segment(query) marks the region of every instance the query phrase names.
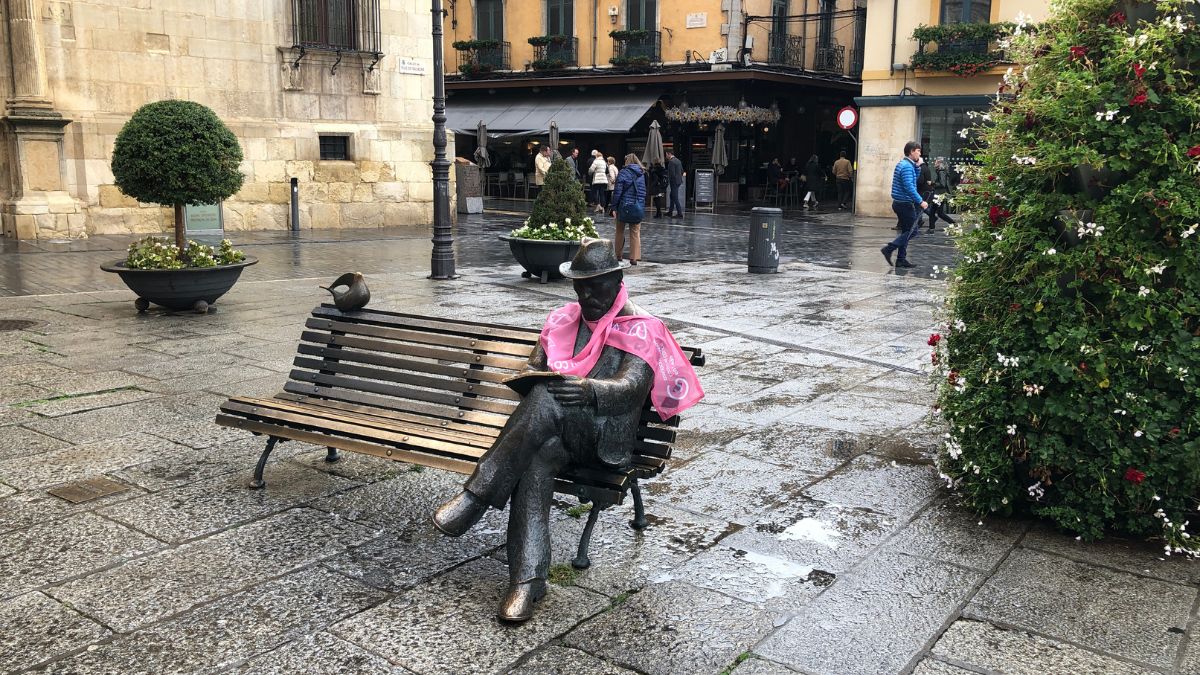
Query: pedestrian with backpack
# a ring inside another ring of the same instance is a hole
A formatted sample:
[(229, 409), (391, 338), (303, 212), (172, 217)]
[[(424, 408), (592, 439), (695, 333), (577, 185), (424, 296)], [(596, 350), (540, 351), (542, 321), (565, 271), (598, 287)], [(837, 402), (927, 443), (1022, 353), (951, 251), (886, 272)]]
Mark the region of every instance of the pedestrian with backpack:
[(618, 174), (610, 208), (615, 224), (614, 247), (618, 261), (622, 260), (625, 237), (625, 227), (629, 227), (630, 257), (630, 265), (636, 265), (641, 256), (640, 233), (640, 226), (645, 214), (646, 190), (646, 179), (645, 172), (637, 155), (629, 152), (624, 159), (624, 166)]

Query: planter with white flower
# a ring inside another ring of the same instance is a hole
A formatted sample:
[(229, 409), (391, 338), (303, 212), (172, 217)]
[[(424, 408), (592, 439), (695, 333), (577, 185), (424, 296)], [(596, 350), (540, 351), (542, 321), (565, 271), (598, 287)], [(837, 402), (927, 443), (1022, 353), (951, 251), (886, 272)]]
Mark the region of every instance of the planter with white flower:
[(192, 310), (202, 313), (235, 284), (243, 268), (258, 262), (233, 249), (229, 241), (223, 241), (218, 249), (185, 239), (183, 205), (217, 203), (239, 191), (244, 178), (238, 167), (243, 155), (237, 139), (210, 108), (191, 101), (165, 100), (148, 104), (138, 109), (118, 134), (113, 151), (112, 170), (117, 188), (140, 202), (170, 205), (174, 207), (174, 242), (151, 237), (130, 245), (127, 258), (103, 265), (102, 270), (115, 273), (138, 295), (135, 305), (141, 313), (152, 303), (174, 310)]
[(586, 216), (586, 200), (580, 183), (573, 178), (565, 162), (556, 156), (547, 174), (543, 188), (536, 198), (530, 216), (521, 227), (499, 237), (508, 243), (513, 256), (524, 269), (523, 276), (527, 278), (537, 277), (543, 283), (560, 278), (559, 265), (572, 260), (579, 248), (582, 237), (598, 237), (592, 218)]
[(930, 338), (941, 410), (948, 424), (947, 442), (938, 459), (942, 474), (970, 506), (983, 513), (1034, 515), (1086, 540), (1114, 533), (1161, 539), (1167, 555), (1200, 553), (1200, 539), (1187, 531), (1200, 525), (1200, 127), (1195, 124), (1200, 89), (1193, 65), (1200, 56), (1200, 32), (1191, 0), (1125, 1), (1063, 0), (1036, 30), (1018, 21), (1010, 53), (1019, 65), (1004, 78), (1003, 93), (977, 131), (983, 146), (955, 200), (967, 216), (958, 243), (964, 258), (951, 275), (945, 329)]

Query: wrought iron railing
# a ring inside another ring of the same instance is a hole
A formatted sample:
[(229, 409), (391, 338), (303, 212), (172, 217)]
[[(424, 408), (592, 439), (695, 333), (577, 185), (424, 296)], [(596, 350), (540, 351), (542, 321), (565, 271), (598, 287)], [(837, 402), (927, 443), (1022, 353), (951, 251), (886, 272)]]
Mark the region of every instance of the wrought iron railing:
[(550, 70), (578, 65), (578, 37), (555, 36), (554, 40), (548, 43), (534, 45), (534, 60), (531, 65), (536, 70)]
[(637, 35), (613, 38), (614, 55), (610, 62), (616, 66), (637, 66), (657, 64), (661, 63), (661, 31), (639, 31), (642, 35)]
[[(851, 10), (791, 16), (749, 16), (751, 24), (770, 24), (765, 54), (757, 49), (751, 54), (754, 60), (771, 65), (835, 76), (859, 79), (862, 73), (866, 14), (863, 8)], [(831, 34), (837, 34), (840, 39), (834, 39)]]
[(380, 0), (292, 0), (293, 20), (293, 46), (302, 50), (349, 51), (381, 55)]
[(805, 68), (805, 41), (803, 37), (796, 35), (789, 35), (785, 33), (773, 32), (769, 35), (768, 54), (768, 63), (800, 68)]
[(494, 71), (511, 69), (511, 44), (506, 41), (476, 41), (476, 43), (464, 43), (472, 46), (458, 49), (458, 69), (463, 75), (472, 76)]

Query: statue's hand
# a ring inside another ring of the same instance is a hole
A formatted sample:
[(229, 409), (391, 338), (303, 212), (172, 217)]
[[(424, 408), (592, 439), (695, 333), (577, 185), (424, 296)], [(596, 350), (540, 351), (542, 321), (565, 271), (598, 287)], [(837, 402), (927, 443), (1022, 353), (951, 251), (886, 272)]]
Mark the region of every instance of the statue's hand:
[(546, 384), (547, 389), (555, 398), (558, 402), (565, 406), (579, 406), (595, 404), (594, 388), (589, 380), (575, 376), (564, 376), (563, 380), (552, 380)]

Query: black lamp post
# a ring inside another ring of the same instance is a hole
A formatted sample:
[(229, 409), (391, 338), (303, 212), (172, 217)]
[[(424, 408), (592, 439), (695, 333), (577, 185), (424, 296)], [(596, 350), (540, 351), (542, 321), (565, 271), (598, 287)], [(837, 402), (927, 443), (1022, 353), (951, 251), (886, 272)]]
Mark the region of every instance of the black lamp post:
[(434, 129), (433, 140), (435, 156), (431, 163), (433, 178), (433, 230), (430, 279), (445, 280), (457, 278), (449, 207), (449, 175), (450, 163), (446, 154), (447, 141), (446, 130), (443, 42), (443, 24), (444, 14), (441, 0), (432, 0), (433, 73), (434, 77), (433, 113)]

